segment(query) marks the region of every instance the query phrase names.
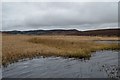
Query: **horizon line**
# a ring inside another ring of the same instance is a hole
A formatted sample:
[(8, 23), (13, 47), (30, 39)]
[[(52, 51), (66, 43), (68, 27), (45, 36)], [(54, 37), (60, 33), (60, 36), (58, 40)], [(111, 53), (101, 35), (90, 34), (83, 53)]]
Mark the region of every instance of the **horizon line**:
[(1, 30), (0, 32), (11, 31), (30, 31), (43, 30), (73, 30), (82, 31), (86, 31), (99, 30), (112, 29), (120, 29), (119, 27), (117, 28), (107, 28), (95, 29), (84, 30), (74, 29), (76, 28), (70, 29), (35, 29), (23, 30)]

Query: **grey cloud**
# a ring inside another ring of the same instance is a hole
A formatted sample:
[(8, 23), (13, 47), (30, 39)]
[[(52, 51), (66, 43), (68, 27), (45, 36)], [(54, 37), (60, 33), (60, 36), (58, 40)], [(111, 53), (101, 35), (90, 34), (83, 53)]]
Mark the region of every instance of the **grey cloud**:
[(2, 10), (3, 12), (3, 30), (18, 29), (22, 30), (29, 29), (50, 29), (63, 28), (67, 29), (71, 28), (82, 29), (92, 29), (93, 27), (96, 28), (101, 28), (105, 27), (107, 28), (116, 27), (118, 18), (118, 7), (117, 2), (91, 2), (85, 3), (77, 2), (48, 2), (49, 3), (45, 2), (41, 3), (4, 3), (3, 6)]

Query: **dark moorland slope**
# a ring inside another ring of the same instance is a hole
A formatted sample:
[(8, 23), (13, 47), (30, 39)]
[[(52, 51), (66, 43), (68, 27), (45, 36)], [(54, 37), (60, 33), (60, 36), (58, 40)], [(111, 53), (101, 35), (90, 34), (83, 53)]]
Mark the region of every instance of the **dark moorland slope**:
[(2, 33), (13, 34), (20, 34), (35, 35), (70, 35), (85, 36), (120, 36), (120, 28), (116, 28), (118, 29), (105, 29), (93, 30), (83, 31), (79, 31), (75, 29), (64, 30), (62, 29), (48, 30), (36, 30), (22, 31), (2, 31)]
[(81, 33), (79, 34), (86, 36), (99, 36), (97, 35), (102, 36), (120, 36), (120, 28), (116, 29), (104, 29), (96, 30), (84, 31)]

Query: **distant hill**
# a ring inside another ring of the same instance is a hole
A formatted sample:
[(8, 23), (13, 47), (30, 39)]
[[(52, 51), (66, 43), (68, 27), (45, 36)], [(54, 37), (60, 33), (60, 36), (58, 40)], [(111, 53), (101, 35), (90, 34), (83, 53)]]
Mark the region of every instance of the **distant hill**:
[(62, 29), (48, 30), (36, 30), (22, 31), (2, 31), (2, 33), (13, 34), (19, 34), (34, 35), (70, 35), (85, 36), (120, 36), (120, 28), (116, 28), (118, 29), (105, 29), (93, 30), (83, 31), (79, 31), (75, 29), (64, 30)]
[(102, 36), (120, 36), (120, 28), (116, 29), (104, 29), (94, 30), (84, 31), (81, 33), (80, 34), (80, 35), (89, 36), (99, 36), (97, 35)]

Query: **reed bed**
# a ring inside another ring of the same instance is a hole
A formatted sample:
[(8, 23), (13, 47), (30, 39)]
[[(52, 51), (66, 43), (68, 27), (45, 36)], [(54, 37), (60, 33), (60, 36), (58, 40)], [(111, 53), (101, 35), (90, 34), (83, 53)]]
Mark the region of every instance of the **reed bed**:
[(94, 40), (118, 40), (118, 37), (101, 37), (81, 36), (42, 36), (24, 35), (13, 35), (3, 34), (2, 37), (2, 65), (5, 66), (8, 64), (21, 60), (21, 59), (30, 58), (30, 59), (34, 57), (43, 56), (56, 56), (67, 57), (72, 58), (70, 57), (77, 58), (90, 58), (92, 52), (94, 52), (100, 50), (120, 50), (120, 49), (119, 45), (114, 43), (115, 44), (105, 44), (95, 43)]

